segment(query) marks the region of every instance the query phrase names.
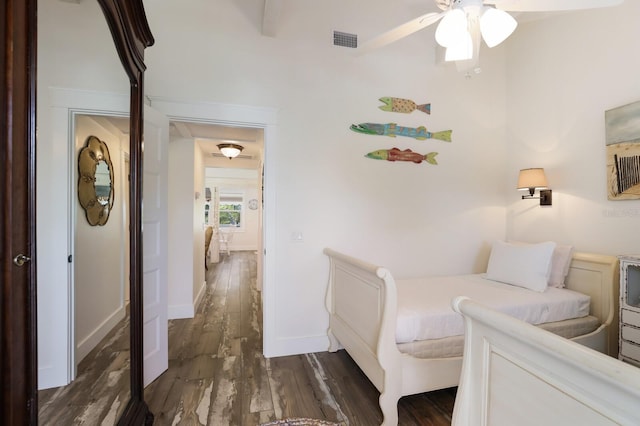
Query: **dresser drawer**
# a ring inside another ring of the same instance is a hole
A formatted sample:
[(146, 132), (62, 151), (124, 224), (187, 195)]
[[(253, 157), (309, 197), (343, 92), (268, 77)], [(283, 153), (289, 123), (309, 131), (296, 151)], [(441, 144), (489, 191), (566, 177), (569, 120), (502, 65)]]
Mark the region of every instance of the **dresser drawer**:
[(622, 338), (625, 340), (640, 344), (640, 329), (638, 328), (631, 327), (626, 325), (623, 325), (622, 330)]
[(625, 309), (622, 309), (622, 321), (623, 323), (633, 325), (637, 327), (640, 327), (640, 313), (639, 313)]
[(620, 355), (626, 357), (633, 359), (640, 362), (640, 346), (624, 341), (623, 340), (620, 349)]

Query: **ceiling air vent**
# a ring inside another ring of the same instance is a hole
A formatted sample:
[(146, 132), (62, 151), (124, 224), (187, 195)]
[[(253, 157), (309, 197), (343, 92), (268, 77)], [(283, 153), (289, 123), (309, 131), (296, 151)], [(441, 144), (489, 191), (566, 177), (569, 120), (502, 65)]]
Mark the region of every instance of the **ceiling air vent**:
[(352, 48), (357, 48), (357, 34), (352, 34), (336, 31), (334, 31), (333, 42), (334, 45), (337, 46)]

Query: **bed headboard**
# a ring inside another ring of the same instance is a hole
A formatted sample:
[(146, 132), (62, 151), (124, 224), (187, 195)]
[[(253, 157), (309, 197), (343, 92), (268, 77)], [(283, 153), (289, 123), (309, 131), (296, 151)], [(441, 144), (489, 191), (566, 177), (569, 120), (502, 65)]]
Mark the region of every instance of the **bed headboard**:
[[(591, 296), (591, 305), (590, 314), (599, 318), (602, 326), (607, 328), (606, 339), (599, 343), (602, 352), (617, 357), (618, 349), (618, 317), (619, 295), (619, 270), (618, 259), (613, 256), (576, 252), (573, 256), (566, 282), (566, 288)], [(582, 340), (588, 340), (589, 336)], [(595, 344), (592, 340), (589, 344)]]

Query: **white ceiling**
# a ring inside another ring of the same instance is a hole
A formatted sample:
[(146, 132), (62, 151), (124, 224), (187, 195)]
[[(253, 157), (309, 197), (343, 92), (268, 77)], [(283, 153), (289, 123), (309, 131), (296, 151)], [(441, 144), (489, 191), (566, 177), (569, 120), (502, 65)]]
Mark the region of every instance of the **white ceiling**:
[[(181, 139), (194, 139), (203, 150), (205, 167), (241, 168), (256, 169), (261, 168), (264, 149), (263, 129), (231, 126), (206, 123), (171, 121), (170, 126), (170, 140)], [(234, 143), (240, 145), (244, 148), (239, 156), (230, 160), (222, 155), (216, 145), (221, 143)]]
[[(252, 128), (221, 125), (206, 123), (171, 121), (169, 131), (170, 140), (183, 139), (195, 140), (203, 151), (205, 167), (224, 168), (235, 168), (261, 170), (263, 161), (264, 149), (264, 131), (260, 128)], [(129, 117), (103, 116), (93, 116), (93, 119), (102, 124), (105, 128), (114, 127), (123, 134), (129, 134)], [(216, 145), (225, 142), (240, 144), (244, 148), (239, 156), (231, 160), (223, 156)]]

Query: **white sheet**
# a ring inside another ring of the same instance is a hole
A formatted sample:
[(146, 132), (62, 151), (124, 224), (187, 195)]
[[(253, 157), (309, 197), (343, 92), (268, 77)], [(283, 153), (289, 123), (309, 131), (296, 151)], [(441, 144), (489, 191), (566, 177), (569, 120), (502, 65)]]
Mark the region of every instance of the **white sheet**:
[(485, 279), (485, 274), (421, 278), (396, 281), (398, 290), (398, 309), (396, 335), (396, 343), (404, 343), (419, 340), (435, 339), (465, 334), (462, 316), (454, 312), (451, 306), (451, 301), (454, 297), (462, 295), (470, 297), (480, 303), (529, 323), (538, 324), (582, 317), (589, 314), (590, 297), (586, 295), (566, 289), (549, 287), (542, 293)]

